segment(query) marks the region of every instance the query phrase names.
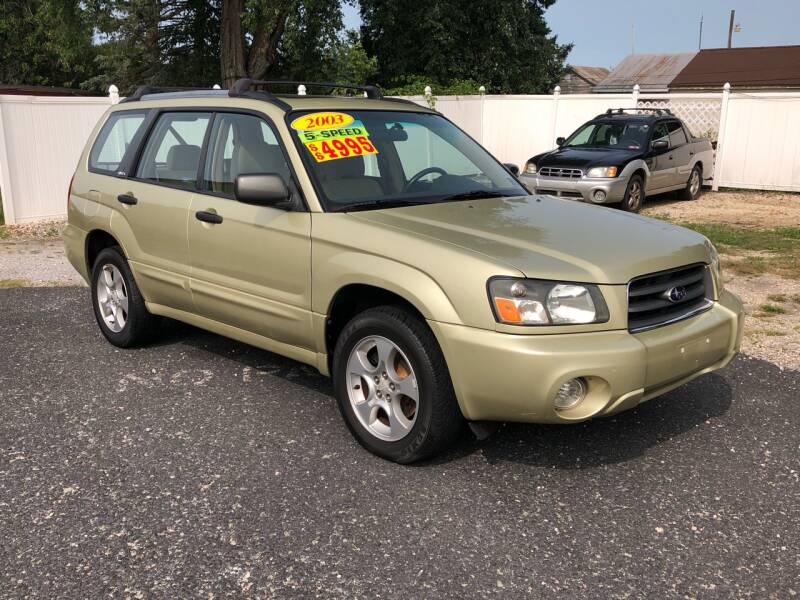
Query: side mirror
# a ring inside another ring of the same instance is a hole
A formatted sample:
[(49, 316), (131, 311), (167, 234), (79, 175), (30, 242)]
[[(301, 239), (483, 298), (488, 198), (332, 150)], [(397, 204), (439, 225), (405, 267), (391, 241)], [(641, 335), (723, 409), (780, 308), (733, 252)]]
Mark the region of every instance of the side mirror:
[(236, 177), (234, 185), (234, 195), (237, 200), (244, 203), (265, 206), (273, 206), (288, 201), (290, 197), (290, 192), (282, 177), (277, 174), (243, 174)]
[(520, 171), (519, 167), (516, 164), (512, 163), (503, 163), (503, 166), (510, 172), (515, 176), (518, 176)]
[(564, 137), (557, 137), (556, 139), (556, 143), (558, 147), (562, 147), (565, 142), (566, 141)]
[(658, 140), (653, 142), (652, 146), (653, 150), (660, 151), (666, 150), (670, 147), (668, 141), (664, 140)]

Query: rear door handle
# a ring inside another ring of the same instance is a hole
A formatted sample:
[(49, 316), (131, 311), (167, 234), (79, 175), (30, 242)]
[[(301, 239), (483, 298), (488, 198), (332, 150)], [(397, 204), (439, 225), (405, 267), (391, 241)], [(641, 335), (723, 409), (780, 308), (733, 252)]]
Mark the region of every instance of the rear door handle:
[(135, 205), (139, 202), (137, 198), (131, 194), (121, 194), (117, 196), (117, 199), (120, 203), (128, 205)]
[(197, 219), (203, 222), (214, 224), (219, 224), (223, 222), (223, 217), (215, 212), (205, 211), (196, 211), (195, 215)]
[(673, 155), (670, 154), (668, 157), (669, 160), (673, 160)]

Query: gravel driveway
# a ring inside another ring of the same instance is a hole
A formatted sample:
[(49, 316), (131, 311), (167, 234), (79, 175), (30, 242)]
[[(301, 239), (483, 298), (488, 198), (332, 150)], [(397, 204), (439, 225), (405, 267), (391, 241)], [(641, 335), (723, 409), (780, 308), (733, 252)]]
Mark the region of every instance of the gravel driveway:
[(712, 374), (617, 417), (566, 427), (512, 425), (481, 444), (467, 437), (451, 454), (415, 467), (397, 466), (369, 455), (352, 440), (337, 413), (328, 381), (299, 363), (187, 327), (172, 325), (160, 345), (120, 352), (100, 338), (84, 289), (28, 288), (0, 292), (0, 597), (331, 598), (788, 598), (800, 592), (800, 374), (742, 357), (718, 374)]

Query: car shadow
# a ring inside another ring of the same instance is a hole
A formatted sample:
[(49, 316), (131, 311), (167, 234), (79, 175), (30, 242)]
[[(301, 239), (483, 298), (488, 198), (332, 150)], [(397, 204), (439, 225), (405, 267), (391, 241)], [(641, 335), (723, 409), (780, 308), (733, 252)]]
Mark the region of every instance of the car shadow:
[(278, 377), (320, 393), (333, 396), (333, 389), (330, 379), (320, 374), (316, 368), (265, 350), (173, 320), (166, 320), (157, 342), (150, 345), (154, 347), (180, 344), (215, 354), (222, 358), (235, 361), (252, 370), (251, 376), (266, 375)]
[[(466, 427), (460, 440), (452, 449), (432, 459), (415, 463), (413, 467), (422, 468), (447, 464), (479, 453), (490, 464), (509, 462), (568, 470), (585, 469), (632, 460), (642, 455), (649, 449), (683, 434), (705, 422), (725, 415), (731, 407), (732, 391), (726, 379), (715, 373), (706, 375), (663, 396), (644, 403), (633, 409), (613, 416), (571, 425), (499, 424), (496, 432), (487, 439), (478, 441)], [(260, 373), (281, 378), (331, 398), (331, 410), (336, 410), (331, 380), (321, 375), (315, 368), (264, 350), (178, 322), (169, 321), (155, 346), (181, 344), (214, 354), (226, 360), (233, 360)]]
[(732, 391), (727, 381), (718, 374), (708, 374), (663, 396), (644, 403), (635, 408), (611, 417), (601, 418), (574, 425), (542, 425), (508, 424), (476, 448), (489, 463), (510, 462), (569, 470), (588, 469), (604, 465), (626, 462), (641, 456), (649, 449), (679, 436), (706, 422), (724, 416), (731, 407)]

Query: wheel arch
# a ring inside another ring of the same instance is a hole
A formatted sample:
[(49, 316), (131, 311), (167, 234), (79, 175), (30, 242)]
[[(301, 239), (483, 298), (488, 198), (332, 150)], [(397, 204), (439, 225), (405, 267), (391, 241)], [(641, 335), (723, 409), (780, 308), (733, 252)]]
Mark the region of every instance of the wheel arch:
[(118, 239), (111, 233), (105, 229), (95, 228), (86, 235), (84, 255), (87, 269), (87, 273), (91, 276), (93, 266), (96, 259), (100, 252), (104, 249), (116, 246), (120, 247), (127, 259), (124, 249)]

